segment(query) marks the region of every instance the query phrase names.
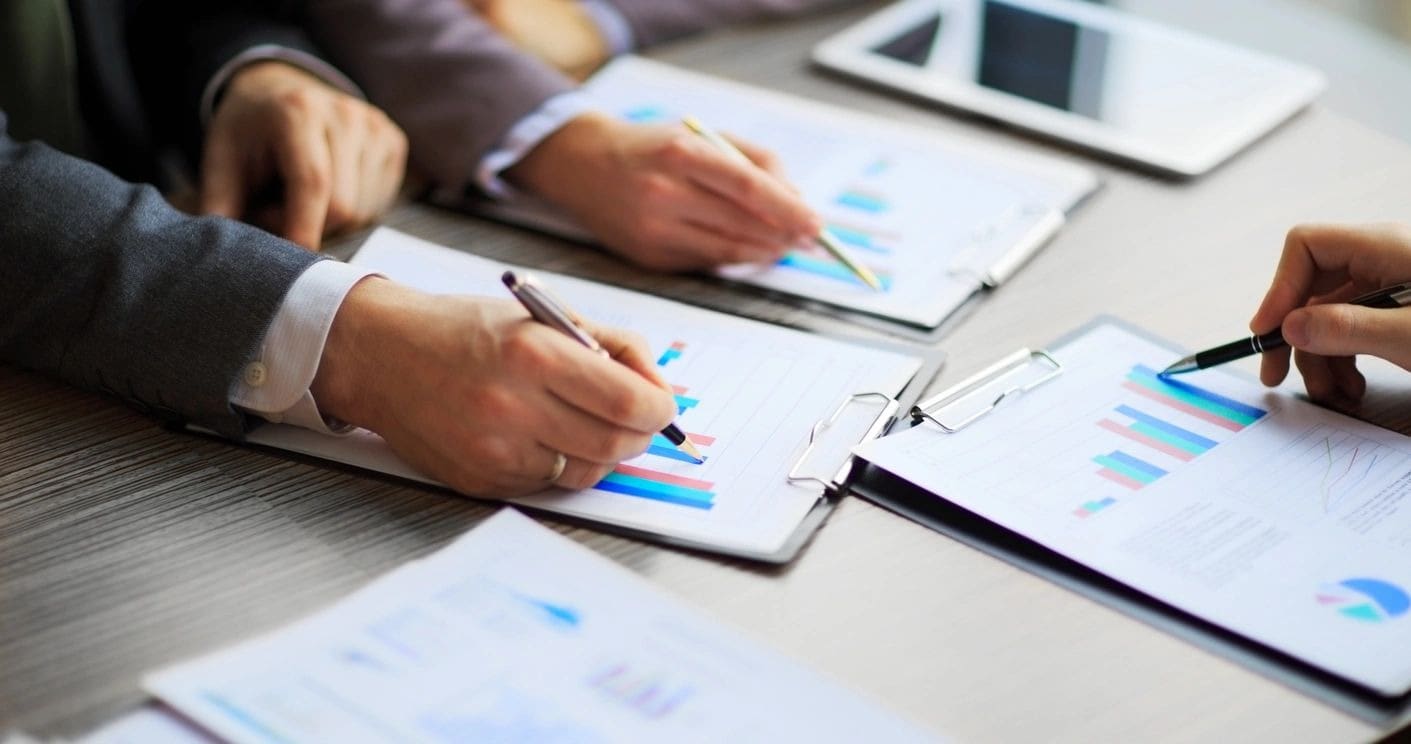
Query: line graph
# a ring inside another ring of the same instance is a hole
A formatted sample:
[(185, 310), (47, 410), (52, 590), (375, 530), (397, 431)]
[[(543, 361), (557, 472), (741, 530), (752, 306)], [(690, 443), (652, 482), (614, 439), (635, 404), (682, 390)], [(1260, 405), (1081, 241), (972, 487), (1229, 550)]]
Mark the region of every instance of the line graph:
[(1374, 497), (1383, 485), (1407, 473), (1411, 466), (1411, 454), (1333, 426), (1316, 424), (1301, 432), (1244, 477), (1230, 484), (1234, 492), (1255, 501), (1254, 494), (1263, 493), (1269, 499), (1277, 499), (1279, 508), (1285, 512), (1296, 502), (1302, 503), (1299, 509), (1309, 520), (1348, 514), (1359, 503)]

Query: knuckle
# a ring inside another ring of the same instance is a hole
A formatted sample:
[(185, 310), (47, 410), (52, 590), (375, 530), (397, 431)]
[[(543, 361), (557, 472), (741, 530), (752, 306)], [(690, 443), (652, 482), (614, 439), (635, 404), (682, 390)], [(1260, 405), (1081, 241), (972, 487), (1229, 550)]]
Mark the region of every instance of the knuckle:
[(317, 106), (315, 96), (306, 88), (294, 88), (280, 92), (276, 98), (281, 109), (288, 114), (300, 117), (312, 113)]
[(507, 475), (516, 473), (520, 460), (517, 450), (505, 440), (497, 438), (483, 440), (479, 449), (480, 464), (490, 472)]
[(625, 422), (637, 420), (644, 413), (643, 406), (639, 404), (637, 397), (626, 391), (608, 395), (605, 400), (605, 408), (610, 418), (615, 422)]
[(571, 484), (565, 484), (574, 489), (584, 489), (591, 488), (602, 480), (613, 467), (610, 465), (591, 465), (586, 467), (579, 473), (575, 474), (571, 480)]
[(475, 407), (485, 420), (499, 421), (510, 420), (518, 414), (519, 398), (506, 388), (496, 385), (490, 385), (482, 388), (475, 397)]
[(1310, 325), (1311, 335), (1316, 339), (1332, 340), (1337, 339), (1351, 340), (1356, 338), (1356, 334), (1359, 330), (1355, 314), (1350, 307), (1339, 305), (1330, 305), (1320, 309), (1324, 312), (1316, 313), (1313, 317), (1313, 321)]
[(657, 155), (661, 163), (669, 167), (684, 167), (691, 162), (694, 152), (695, 143), (693, 135), (686, 133), (677, 133), (665, 140), (658, 150)]
[(650, 208), (663, 204), (671, 200), (676, 190), (674, 181), (669, 177), (659, 173), (654, 173), (645, 177), (642, 181), (640, 191), (640, 199)]
[(547, 350), (526, 325), (508, 333), (503, 342), (503, 355), (509, 365), (517, 371), (540, 369), (549, 363), (549, 355)]
[(290, 175), (290, 179), (296, 185), (311, 192), (322, 194), (329, 192), (332, 186), (332, 177), (329, 169), (325, 166), (305, 160)]
[(632, 432), (618, 430), (602, 439), (600, 457), (593, 458), (598, 462), (603, 463), (616, 463), (645, 451), (647, 438)]

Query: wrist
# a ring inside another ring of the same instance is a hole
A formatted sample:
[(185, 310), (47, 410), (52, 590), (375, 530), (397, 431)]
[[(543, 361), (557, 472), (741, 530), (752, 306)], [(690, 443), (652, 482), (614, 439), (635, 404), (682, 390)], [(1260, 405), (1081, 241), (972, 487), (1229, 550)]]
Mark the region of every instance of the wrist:
[(282, 60), (268, 59), (261, 59), (243, 65), (232, 74), (225, 88), (224, 94), (228, 96), (232, 94), (245, 95), (265, 94), (295, 85), (306, 85), (310, 83), (325, 84), (320, 78), (293, 64)]
[(421, 297), (420, 293), (380, 277), (372, 276), (358, 282), (347, 294), (330, 327), (316, 374), (309, 388), (322, 414), (353, 425), (376, 429), (384, 414), (377, 393), (385, 388), (384, 379), (388, 372), (388, 360), (398, 356), (390, 346), (395, 340), (408, 337), (408, 311)]
[(615, 139), (614, 132), (621, 123), (603, 113), (587, 112), (574, 117), (544, 139), (513, 166), (504, 172), (505, 179), (517, 187), (555, 203), (560, 203), (578, 188), (579, 176), (592, 167), (592, 162), (608, 153)]

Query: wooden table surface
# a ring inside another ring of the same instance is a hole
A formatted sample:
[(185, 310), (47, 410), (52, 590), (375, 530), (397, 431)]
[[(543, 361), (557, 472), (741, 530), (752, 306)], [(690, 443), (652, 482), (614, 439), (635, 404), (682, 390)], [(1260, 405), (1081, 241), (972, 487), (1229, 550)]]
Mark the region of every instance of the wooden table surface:
[[(74, 735), (141, 703), (140, 673), (280, 625), (322, 606), (394, 566), (438, 548), (491, 513), (496, 506), (342, 469), (282, 457), (162, 428), (116, 403), (25, 372), (0, 366), (0, 725), (43, 735)], [(1377, 730), (1230, 662), (863, 502), (849, 498), (794, 565), (775, 571), (666, 549), (581, 529), (553, 526), (727, 622), (940, 732), (968, 740), (1365, 740)], [(1191, 347), (1239, 334), (1266, 285), (1287, 228), (1301, 220), (1362, 221), (1411, 217), (1411, 147), (1315, 107), (1204, 179), (1177, 183), (1096, 162), (1107, 186), (1076, 213), (1063, 233), (1009, 284), (981, 300), (940, 344), (952, 355), (935, 386), (944, 386), (1020, 345), (1040, 344), (1100, 313), (1114, 313)], [(810, 44), (858, 17), (853, 11), (719, 34), (666, 48), (655, 56), (681, 65), (931, 126), (938, 132), (1083, 159), (1050, 146), (865, 90), (809, 70), (803, 59)], [(429, 207), (407, 204), (387, 220), (400, 229), (470, 251), (793, 322), (837, 324), (711, 281), (643, 274), (593, 250)], [(1380, 369), (1367, 411), (1372, 419), (1408, 430), (1411, 379)]]

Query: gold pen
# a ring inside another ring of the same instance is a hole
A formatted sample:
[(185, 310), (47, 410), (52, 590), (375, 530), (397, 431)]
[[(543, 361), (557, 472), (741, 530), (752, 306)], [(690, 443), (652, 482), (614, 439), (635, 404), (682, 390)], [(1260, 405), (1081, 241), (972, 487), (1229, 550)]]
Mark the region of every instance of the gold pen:
[[(869, 287), (877, 291), (884, 291), (884, 285), (871, 269), (851, 256), (833, 234), (825, 226), (815, 238), (815, 242)], [(753, 162), (727, 139), (703, 124), (693, 116), (687, 115), (682, 118), (683, 125), (692, 132), (701, 137), (717, 149), (739, 162), (754, 166)]]

